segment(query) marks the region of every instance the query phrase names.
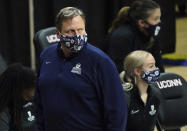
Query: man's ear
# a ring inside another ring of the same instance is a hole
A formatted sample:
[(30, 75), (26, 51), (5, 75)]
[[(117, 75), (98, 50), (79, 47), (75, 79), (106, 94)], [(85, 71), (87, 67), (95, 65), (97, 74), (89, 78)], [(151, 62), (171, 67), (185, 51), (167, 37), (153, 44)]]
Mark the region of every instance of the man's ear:
[(58, 29), (56, 29), (56, 34), (58, 39), (60, 39), (60, 34)]

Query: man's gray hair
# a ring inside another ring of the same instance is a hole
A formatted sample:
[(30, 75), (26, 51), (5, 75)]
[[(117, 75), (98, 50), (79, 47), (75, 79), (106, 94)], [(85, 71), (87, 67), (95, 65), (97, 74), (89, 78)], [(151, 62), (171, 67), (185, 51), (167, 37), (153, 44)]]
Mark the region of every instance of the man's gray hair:
[(82, 10), (79, 9), (75, 7), (66, 7), (62, 9), (61, 9), (58, 14), (57, 13), (55, 24), (56, 22), (56, 27), (60, 32), (61, 29), (63, 20), (68, 19), (69, 19), (73, 18), (77, 16), (81, 16), (85, 23), (86, 23), (85, 16), (85, 15)]

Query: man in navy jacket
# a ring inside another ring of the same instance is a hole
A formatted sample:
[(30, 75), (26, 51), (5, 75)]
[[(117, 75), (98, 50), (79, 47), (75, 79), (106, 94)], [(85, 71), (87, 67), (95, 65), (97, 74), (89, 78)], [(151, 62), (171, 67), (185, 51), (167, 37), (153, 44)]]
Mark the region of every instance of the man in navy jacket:
[(36, 125), (37, 131), (125, 131), (127, 115), (127, 106), (123, 92), (119, 76), (116, 68), (112, 60), (104, 53), (99, 49), (91, 45), (87, 41), (87, 35), (85, 29), (85, 16), (81, 10), (74, 7), (67, 7), (62, 9), (61, 9), (56, 18), (57, 37), (61, 40), (59, 43), (50, 46), (43, 51), (40, 57), (41, 61), (40, 72), (38, 80), (38, 86), (35, 97), (36, 111)]

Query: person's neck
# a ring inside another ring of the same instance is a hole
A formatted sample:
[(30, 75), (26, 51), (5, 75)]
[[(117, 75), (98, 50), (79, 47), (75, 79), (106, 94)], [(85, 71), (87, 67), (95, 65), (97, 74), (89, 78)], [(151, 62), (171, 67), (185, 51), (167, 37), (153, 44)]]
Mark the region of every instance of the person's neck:
[(70, 57), (72, 54), (72, 52), (68, 49), (62, 45), (61, 44), (61, 48), (66, 58)]
[(141, 95), (147, 93), (148, 84), (142, 80), (140, 78), (137, 82), (137, 86), (139, 90), (140, 94)]
[(137, 82), (137, 86), (140, 94), (141, 100), (142, 100), (144, 104), (146, 104), (148, 95), (147, 91), (148, 87), (148, 84), (141, 79), (140, 78)]

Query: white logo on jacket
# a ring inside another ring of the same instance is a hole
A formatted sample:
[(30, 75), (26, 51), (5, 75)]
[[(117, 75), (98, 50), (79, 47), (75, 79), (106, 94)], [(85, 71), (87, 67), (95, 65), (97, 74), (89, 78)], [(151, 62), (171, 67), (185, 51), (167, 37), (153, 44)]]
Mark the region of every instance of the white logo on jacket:
[(155, 115), (156, 111), (153, 104), (152, 106), (151, 104), (151, 110), (149, 112), (150, 115)]
[(71, 72), (74, 73), (81, 75), (81, 65), (82, 64), (78, 63), (72, 68)]
[(139, 112), (139, 110), (131, 110), (131, 114), (135, 114)]
[(51, 62), (50, 61), (46, 61), (45, 64), (50, 64)]
[(35, 116), (31, 114), (31, 111), (29, 111), (27, 112), (28, 116), (28, 119), (27, 117), (28, 121), (32, 121), (35, 120)]
[(23, 105), (23, 108), (25, 108), (34, 104), (30, 102), (26, 103), (28, 104)]

